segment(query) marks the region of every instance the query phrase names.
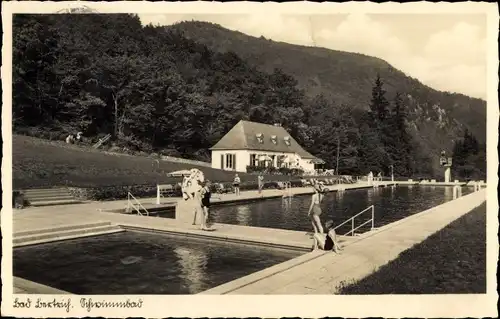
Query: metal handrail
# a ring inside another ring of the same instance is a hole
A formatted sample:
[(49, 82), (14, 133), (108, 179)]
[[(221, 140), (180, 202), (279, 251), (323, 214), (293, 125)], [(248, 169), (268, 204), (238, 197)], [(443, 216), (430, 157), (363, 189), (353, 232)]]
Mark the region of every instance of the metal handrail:
[[(344, 236), (351, 234), (354, 236), (354, 232), (361, 227), (371, 222), (371, 228), (373, 231), (374, 227), (374, 205), (371, 205), (357, 214), (335, 227), (334, 230), (336, 230), (340, 227), (348, 223), (349, 222), (351, 222), (351, 231), (350, 231), (343, 235)], [(359, 226), (355, 228), (355, 223), (354, 225), (355, 218), (369, 210), (371, 210), (371, 215), (372, 215), (371, 219), (370, 219)]]
[(142, 216), (143, 215), (140, 210), (141, 209), (138, 209), (135, 204), (131, 202), (130, 198), (132, 197), (138, 205), (141, 208), (145, 211), (147, 216), (149, 216), (149, 211), (133, 196), (129, 191), (128, 194), (128, 198), (127, 207), (129, 210), (130, 206), (131, 205), (138, 213), (138, 214)]

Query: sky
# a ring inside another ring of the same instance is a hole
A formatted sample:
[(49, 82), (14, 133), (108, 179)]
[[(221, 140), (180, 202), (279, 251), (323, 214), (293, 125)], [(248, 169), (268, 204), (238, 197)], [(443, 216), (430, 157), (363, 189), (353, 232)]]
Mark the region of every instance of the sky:
[(460, 93), (479, 98), (486, 99), (486, 52), (486, 16), (479, 14), (333, 14), (316, 15), (265, 14), (157, 14), (139, 14), (142, 24), (168, 25), (182, 21), (198, 20), (216, 23), (226, 28), (257, 37), (263, 36), (269, 39), (301, 45), (315, 46), (344, 51), (360, 53), (381, 58), (408, 75), (418, 79), (423, 83), (438, 90)]

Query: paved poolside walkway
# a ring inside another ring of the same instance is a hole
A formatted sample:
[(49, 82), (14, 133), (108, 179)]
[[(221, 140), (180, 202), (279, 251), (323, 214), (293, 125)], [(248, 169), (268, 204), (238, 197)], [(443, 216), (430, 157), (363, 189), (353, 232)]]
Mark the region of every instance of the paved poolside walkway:
[(327, 253), (322, 256), (259, 281), (241, 286), (235, 281), (203, 292), (203, 294), (335, 294), (340, 285), (363, 278), (372, 273), (395, 258), (402, 252), (421, 242), (433, 234), (478, 206), (486, 200), (486, 189), (479, 191), (411, 216), (399, 221), (380, 228), (372, 232), (360, 240), (353, 242), (339, 255), (332, 253)]

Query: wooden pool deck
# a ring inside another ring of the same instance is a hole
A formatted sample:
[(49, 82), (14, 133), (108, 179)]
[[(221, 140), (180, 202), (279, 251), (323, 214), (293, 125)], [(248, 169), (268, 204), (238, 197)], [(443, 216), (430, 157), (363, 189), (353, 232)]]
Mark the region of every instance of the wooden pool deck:
[[(402, 251), (421, 241), (485, 201), (486, 190), (479, 191), (383, 227), (359, 237), (341, 237), (345, 249), (341, 254), (314, 252), (308, 253), (313, 243), (311, 235), (305, 232), (222, 224), (215, 224), (216, 231), (210, 232), (200, 231), (197, 226), (182, 224), (173, 219), (141, 216), (106, 212), (111, 209), (123, 208), (127, 201), (96, 202), (74, 205), (29, 208), (13, 211), (12, 220), (13, 238), (22, 233), (40, 231), (57, 233), (61, 227), (77, 226), (86, 223), (109, 222), (129, 230), (142, 231), (149, 231), (180, 236), (202, 237), (213, 240), (238, 242), (244, 244), (270, 246), (276, 248), (296, 249), (306, 252), (302, 256), (293, 260), (245, 277), (204, 292), (208, 294), (238, 294), (333, 293), (335, 284), (347, 278), (360, 278), (394, 258)], [(262, 195), (254, 191), (242, 192), (240, 196), (229, 194), (221, 196), (220, 203), (282, 197), (284, 191), (276, 190), (264, 190)], [(367, 184), (340, 185), (346, 190), (373, 187)], [(291, 190), (294, 195), (311, 194), (311, 188), (295, 188)], [(21, 293), (26, 292), (26, 286), (15, 285), (14, 292)], [(167, 198), (165, 202), (175, 203), (179, 198)], [(393, 183), (383, 181), (378, 187), (388, 186)], [(152, 204), (152, 199), (141, 199), (141, 202)], [(9, 216), (3, 216), (3, 223), (10, 222)], [(329, 187), (334, 192), (336, 187)]]

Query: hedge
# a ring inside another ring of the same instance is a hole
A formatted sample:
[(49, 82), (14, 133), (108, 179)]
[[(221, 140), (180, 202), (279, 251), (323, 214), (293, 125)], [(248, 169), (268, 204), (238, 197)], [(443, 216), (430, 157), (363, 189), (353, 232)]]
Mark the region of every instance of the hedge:
[[(157, 186), (153, 184), (148, 184), (144, 185), (132, 185), (124, 186), (120, 185), (114, 186), (90, 187), (68, 187), (71, 194), (76, 198), (83, 200), (113, 200), (126, 199), (129, 192), (136, 198), (153, 197), (157, 197)], [(240, 184), (240, 190), (254, 190), (258, 189), (258, 182), (244, 182)], [(279, 189), (278, 181), (268, 181), (264, 183), (263, 189)], [(181, 197), (181, 189), (179, 185), (175, 183), (174, 188), (174, 196)], [(292, 187), (299, 187), (303, 185), (300, 180), (290, 180)], [(231, 192), (233, 191), (233, 185), (229, 182), (222, 183), (225, 189)], [(216, 192), (216, 183), (212, 183), (212, 193)]]
[(247, 166), (246, 168), (248, 173), (250, 174), (261, 173), (268, 175), (280, 175), (297, 176), (301, 176), (305, 173), (302, 169), (292, 168), (281, 167), (281, 168), (270, 167), (254, 166)]

